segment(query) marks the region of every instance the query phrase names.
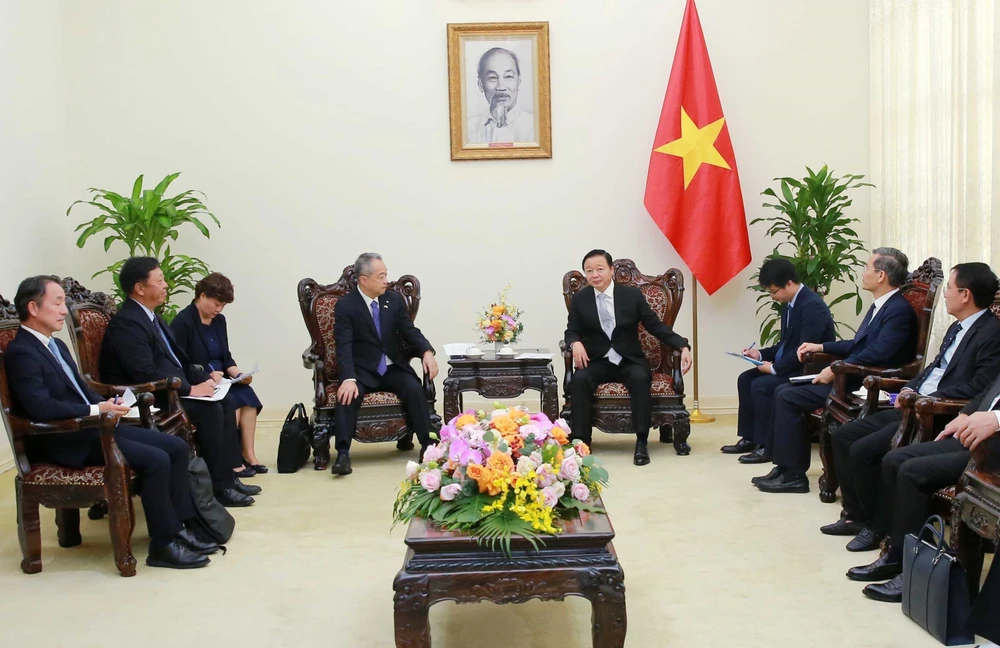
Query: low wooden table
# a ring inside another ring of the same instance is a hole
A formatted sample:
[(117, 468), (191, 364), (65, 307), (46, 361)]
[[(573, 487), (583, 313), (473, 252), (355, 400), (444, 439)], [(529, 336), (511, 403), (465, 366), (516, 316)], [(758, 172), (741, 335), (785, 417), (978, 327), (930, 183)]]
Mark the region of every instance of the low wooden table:
[[(512, 398), (522, 395), (527, 388), (541, 391), (541, 411), (553, 421), (558, 417), (558, 381), (554, 373), (551, 359), (542, 358), (517, 360), (512, 357), (500, 357), (490, 350), (477, 360), (460, 357), (451, 357), (448, 361), (450, 368), (444, 383), (444, 421), (449, 421), (462, 412), (462, 392), (474, 391), (488, 398)], [(545, 353), (546, 349), (521, 349), (516, 353), (527, 352)]]
[(412, 519), (405, 538), (407, 549), (402, 568), (394, 579), (395, 645), (399, 648), (430, 648), (431, 642), (428, 615), (430, 606), (440, 601), (473, 603), (485, 600), (500, 604), (525, 602), (530, 599), (562, 600), (568, 595), (582, 596), (591, 600), (593, 647), (598, 648), (621, 648), (624, 644), (626, 633), (626, 610), (624, 576), (612, 544), (614, 530), (606, 514), (582, 513), (578, 519), (564, 522), (565, 531), (554, 537), (545, 537), (545, 545), (535, 552), (529, 543), (518, 537), (513, 540), (511, 559), (482, 547), (468, 534), (443, 530), (423, 519)]

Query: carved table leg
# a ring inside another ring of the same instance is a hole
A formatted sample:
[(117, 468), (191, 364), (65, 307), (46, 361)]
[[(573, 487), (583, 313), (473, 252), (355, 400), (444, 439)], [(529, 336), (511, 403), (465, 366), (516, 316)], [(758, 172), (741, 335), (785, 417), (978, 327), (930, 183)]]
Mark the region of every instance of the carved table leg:
[(395, 642), (396, 648), (431, 648), (431, 639), (429, 621), (429, 576), (410, 576), (401, 572), (394, 581), (394, 622)]
[(56, 518), (58, 543), (60, 547), (68, 548), (77, 546), (82, 543), (82, 538), (80, 532), (80, 510), (76, 508), (60, 508), (56, 510)]
[(326, 470), (330, 460), (330, 434), (331, 422), (327, 419), (323, 420), (317, 420), (314, 425), (313, 449), (314, 457), (314, 469), (318, 471)]
[(676, 414), (672, 424), (673, 432), (673, 444), (677, 455), (685, 456), (690, 454), (691, 448), (687, 441), (690, 435), (690, 422), (689, 415), (686, 411)]
[(825, 418), (820, 431), (820, 456), (823, 468), (823, 472), (818, 480), (820, 500), (825, 503), (834, 503), (837, 499), (837, 490), (839, 486), (833, 459), (832, 434), (839, 426), (834, 420)]
[(557, 419), (559, 414), (558, 389), (558, 379), (553, 375), (547, 375), (542, 377), (542, 393), (541, 397), (543, 413), (553, 421)]
[(18, 535), (23, 558), (21, 564), (22, 571), (27, 574), (42, 572), (39, 504), (25, 497), (23, 484), (19, 476), (15, 481), (17, 509)]
[(461, 410), (459, 386), (459, 379), (449, 377), (444, 380), (443, 387), (443, 401), (444, 421), (449, 421), (458, 416)]
[(619, 568), (589, 569), (582, 574), (581, 592), (592, 602), (592, 632), (594, 648), (620, 648), (624, 646), (627, 627), (624, 578), (624, 572)]

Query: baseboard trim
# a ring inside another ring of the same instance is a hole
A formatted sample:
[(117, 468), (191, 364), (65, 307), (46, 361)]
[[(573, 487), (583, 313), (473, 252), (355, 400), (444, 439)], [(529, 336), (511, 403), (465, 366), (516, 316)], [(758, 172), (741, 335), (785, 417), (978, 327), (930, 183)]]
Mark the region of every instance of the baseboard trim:
[(0, 474), (2, 474), (9, 470), (14, 469), (15, 463), (13, 457), (11, 458), (0, 462)]

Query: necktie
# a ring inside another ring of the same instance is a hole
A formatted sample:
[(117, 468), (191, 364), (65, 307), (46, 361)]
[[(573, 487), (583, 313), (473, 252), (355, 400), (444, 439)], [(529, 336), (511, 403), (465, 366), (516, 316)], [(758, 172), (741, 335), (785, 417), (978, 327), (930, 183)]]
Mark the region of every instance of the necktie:
[(916, 387), (915, 391), (919, 392), (921, 388), (930, 376), (934, 368), (947, 369), (948, 362), (945, 356), (946, 352), (954, 343), (959, 333), (962, 329), (962, 325), (956, 322), (949, 329), (939, 349), (939, 353), (934, 362), (925, 373), (924, 377)]
[(178, 368), (183, 368), (180, 361), (174, 353), (167, 337), (158, 319), (154, 316), (153, 322), (155, 327), (171, 358)]
[[(615, 323), (610, 310), (609, 304), (610, 298), (607, 293), (600, 293), (598, 301), (599, 309), (599, 315), (602, 329), (610, 340), (615, 327)], [(608, 358), (613, 364), (618, 365), (621, 361), (622, 357), (612, 347), (608, 353)]]
[[(377, 333), (381, 340), (381, 335), (380, 312), (377, 300), (372, 300), (370, 304), (371, 311)], [(386, 357), (384, 352), (380, 357), (376, 372), (381, 376), (385, 374), (387, 369)]]
[(49, 342), (47, 346), (59, 363), (77, 392), (86, 404), (91, 404), (76, 379), (74, 373), (64, 359), (59, 350), (54, 338), (50, 338)]
[(875, 310), (874, 302), (870, 307), (857, 331), (854, 339), (857, 340), (863, 336), (867, 330), (873, 318)]
[[(788, 321), (790, 320), (790, 311), (792, 307), (790, 303), (782, 314), (782, 319), (783, 329), (787, 330)], [(776, 363), (780, 361), (784, 353), (785, 347), (783, 341), (779, 347), (776, 353), (774, 362)]]

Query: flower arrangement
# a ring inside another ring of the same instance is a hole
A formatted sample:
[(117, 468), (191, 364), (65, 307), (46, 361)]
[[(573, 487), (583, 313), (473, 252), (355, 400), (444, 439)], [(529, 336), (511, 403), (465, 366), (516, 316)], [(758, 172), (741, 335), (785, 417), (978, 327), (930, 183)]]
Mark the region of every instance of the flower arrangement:
[(394, 525), (418, 517), (426, 518), (446, 528), (469, 532), (482, 542), (509, 555), (511, 536), (523, 536), (537, 549), (541, 535), (561, 533), (560, 517), (574, 517), (582, 511), (604, 512), (593, 500), (608, 483), (608, 473), (590, 453), (589, 447), (580, 440), (569, 442), (569, 427), (562, 418), (552, 422), (543, 414), (516, 407), (503, 410), (497, 403), (491, 413), (470, 410), (456, 417), (441, 429), (438, 443), (427, 448), (422, 463), (411, 461), (406, 464), (406, 479), (402, 483), (393, 509)]
[(484, 341), (507, 344), (517, 341), (524, 328), (523, 323), (519, 321), (523, 312), (515, 306), (507, 302), (507, 294), (510, 288), (508, 284), (500, 294), (498, 302), (493, 303), (490, 307), (481, 313), (477, 322), (477, 326), (483, 337)]

